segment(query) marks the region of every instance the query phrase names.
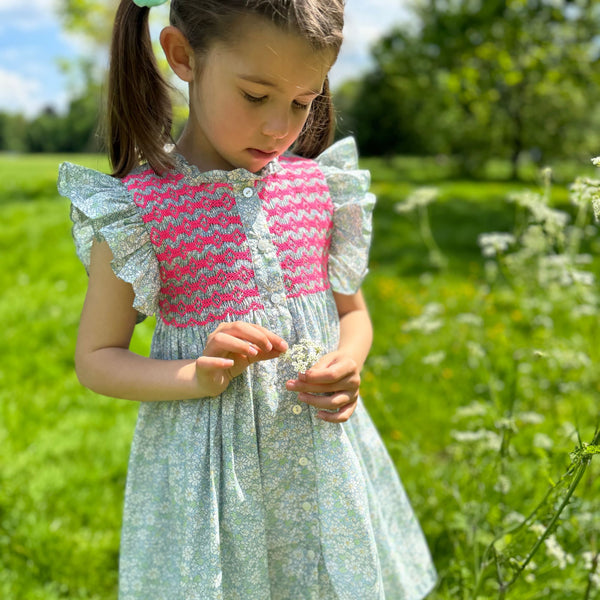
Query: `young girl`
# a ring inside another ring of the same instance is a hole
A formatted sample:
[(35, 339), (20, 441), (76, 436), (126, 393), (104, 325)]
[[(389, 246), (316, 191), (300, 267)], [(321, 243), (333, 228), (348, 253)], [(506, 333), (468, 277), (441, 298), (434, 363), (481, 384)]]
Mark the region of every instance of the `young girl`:
[[(148, 29), (148, 8), (161, 0), (121, 0), (115, 22), (110, 73), (109, 151), (114, 170), (113, 177), (69, 164), (60, 166), (59, 190), (71, 199), (77, 251), (90, 276), (77, 342), (76, 369), (82, 384), (104, 395), (142, 401), (130, 457), (120, 556), (120, 598), (145, 600), (280, 599), (414, 600), (425, 597), (436, 579), (424, 538), (389, 457), (358, 396), (360, 373), (371, 343), (371, 325), (359, 287), (365, 274), (374, 199), (368, 192), (369, 174), (358, 169), (355, 145), (349, 138), (328, 148), (333, 126), (327, 75), (341, 44), (344, 0), (172, 0), (169, 26), (161, 32), (160, 42), (174, 74), (189, 84), (189, 120), (176, 143), (169, 146), (171, 125), (169, 90), (157, 71)], [(128, 350), (133, 327), (146, 314), (158, 317), (149, 359)], [(300, 375), (283, 353), (300, 343), (320, 346), (324, 351), (313, 367)]]

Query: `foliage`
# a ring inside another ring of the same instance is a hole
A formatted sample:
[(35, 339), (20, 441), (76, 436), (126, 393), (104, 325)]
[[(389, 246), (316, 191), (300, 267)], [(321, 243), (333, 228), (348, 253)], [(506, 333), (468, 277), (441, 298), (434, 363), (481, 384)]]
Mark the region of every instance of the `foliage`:
[(100, 150), (101, 145), (98, 132), (100, 87), (89, 80), (82, 93), (72, 99), (65, 114), (59, 114), (52, 107), (48, 107), (37, 116), (29, 120), (20, 115), (0, 113), (0, 151), (45, 153), (60, 152), (88, 152)]
[(413, 3), (414, 19), (395, 29), (376, 44), (373, 51), (376, 67), (362, 81), (348, 118), (362, 124), (357, 133), (364, 154), (382, 154), (399, 152), (460, 155), (466, 172), (474, 172), (493, 155), (511, 159), (515, 178), (519, 157), (525, 152), (532, 152), (540, 159), (548, 160), (557, 156), (584, 156), (593, 154), (599, 140), (593, 124), (598, 120), (597, 106), (600, 93), (596, 36), (600, 23), (600, 12), (596, 4), (588, 2), (500, 0), (443, 2), (438, 0), (424, 0)]
[[(461, 506), (460, 522), (467, 526), (459, 532), (475, 552), (470, 572), (451, 564), (440, 589), (456, 591), (466, 598), (506, 598), (513, 589), (518, 598), (538, 598), (539, 587), (530, 597), (518, 583), (541, 581), (562, 598), (579, 597), (590, 599), (599, 586), (597, 535), (588, 531), (599, 529), (593, 499), (574, 501), (574, 496), (595, 455), (600, 453), (600, 426), (596, 405), (600, 379), (591, 367), (597, 357), (594, 340), (600, 300), (592, 256), (582, 250), (597, 245), (597, 230), (589, 221), (593, 203), (600, 198), (600, 181), (580, 177), (571, 188), (570, 200), (575, 208), (572, 226), (567, 212), (551, 207), (550, 169), (544, 171), (545, 190), (541, 193), (526, 190), (510, 194), (509, 201), (518, 205), (513, 232), (481, 233), (478, 237), (484, 259), (484, 278), (469, 304), (457, 314), (445, 315), (445, 307), (438, 302), (426, 304), (421, 314), (403, 323), (403, 332), (419, 332), (434, 342), (443, 327), (452, 338), (452, 355), (458, 355), (470, 371), (481, 374), (474, 401), (454, 412), (455, 429), (449, 433), (454, 442), (445, 448), (452, 459), (467, 463), (476, 480), (455, 490)], [(556, 461), (557, 439), (537, 426), (554, 419), (553, 433), (566, 426), (558, 412), (570, 404), (575, 407), (577, 427), (569, 424), (561, 436), (576, 445), (570, 455), (563, 449), (560, 463)], [(416, 190), (398, 207), (400, 214), (418, 210), (419, 221), (426, 219), (427, 208), (438, 194), (434, 188)], [(538, 462), (541, 476), (530, 489), (529, 507), (514, 492), (513, 486), (528, 487), (522, 476)], [(451, 370), (447, 349), (442, 345), (422, 358), (423, 364)], [(554, 582), (547, 575), (554, 566), (567, 574)], [(482, 500), (463, 504), (469, 488)], [(441, 267), (438, 245), (434, 245), (434, 267)], [(424, 246), (431, 248), (430, 234), (423, 237)], [(588, 559), (577, 561), (571, 548)], [(589, 436), (590, 443), (581, 440), (583, 435)]]
[[(569, 194), (586, 194), (557, 184), (552, 188), (501, 181), (508, 165), (494, 163), (489, 181), (456, 180), (452, 166), (430, 159), (395, 158), (389, 161), (369, 159), (379, 203), (375, 213), (371, 271), (364, 288), (375, 327), (375, 342), (363, 375), (362, 396), (395, 462), (430, 543), (441, 581), (430, 600), (499, 599), (498, 566), (505, 584), (523, 566), (520, 576), (505, 592), (506, 600), (589, 600), (597, 594), (600, 473), (594, 441), (600, 386), (597, 316), (588, 308), (598, 301), (598, 291), (583, 280), (571, 285), (562, 284), (562, 265), (555, 266), (561, 276), (548, 279), (544, 257), (572, 251), (571, 270), (597, 274), (600, 239), (587, 211), (569, 203)], [(97, 396), (79, 386), (71, 367), (76, 328), (86, 283), (85, 272), (76, 259), (69, 232), (68, 203), (56, 196), (54, 183), (59, 156), (20, 157), (0, 155), (0, 213), (3, 221), (0, 313), (4, 325), (0, 364), (0, 597), (24, 600), (115, 599), (120, 519), (128, 450), (136, 415), (136, 404)], [(529, 227), (536, 227), (528, 202), (533, 197), (547, 209), (570, 214), (568, 236), (529, 255), (521, 254)], [(432, 265), (417, 223), (394, 209), (424, 184), (439, 189), (427, 206), (431, 235), (447, 263)], [(135, 349), (143, 354), (149, 346), (152, 322), (136, 326)], [(106, 162), (94, 155), (69, 159), (105, 171)], [(491, 232), (511, 233), (513, 244), (480, 235)], [(492, 251), (482, 254), (478, 239)]]

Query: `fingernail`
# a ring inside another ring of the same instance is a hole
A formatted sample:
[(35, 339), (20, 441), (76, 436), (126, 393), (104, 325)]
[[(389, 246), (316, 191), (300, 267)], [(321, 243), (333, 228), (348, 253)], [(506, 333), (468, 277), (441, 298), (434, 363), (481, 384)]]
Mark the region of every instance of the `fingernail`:
[(248, 354), (252, 356), (256, 356), (258, 354), (258, 350), (254, 347), (255, 346), (249, 345), (248, 350)]

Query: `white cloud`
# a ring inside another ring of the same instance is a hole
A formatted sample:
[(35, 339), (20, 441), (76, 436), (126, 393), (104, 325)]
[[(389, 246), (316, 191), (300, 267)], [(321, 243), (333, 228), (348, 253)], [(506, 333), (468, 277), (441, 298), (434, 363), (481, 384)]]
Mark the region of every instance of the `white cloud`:
[(370, 52), (372, 44), (395, 25), (410, 19), (410, 14), (407, 8), (408, 0), (347, 0), (345, 13), (344, 42), (337, 62), (334, 66), (331, 73), (331, 80), (334, 87), (349, 78), (360, 76), (371, 64)]
[(10, 29), (20, 31), (31, 31), (42, 28), (47, 26), (49, 20), (56, 20), (57, 0), (29, 0), (23, 3), (15, 3), (14, 0), (0, 0), (0, 31), (10, 28)]
[(0, 108), (12, 112), (23, 111), (29, 114), (34, 114), (37, 108), (35, 98), (38, 96), (41, 89), (41, 82), (29, 78), (25, 78), (16, 73), (0, 68)]
[(50, 105), (60, 111), (64, 110), (68, 104), (69, 99), (65, 90), (57, 92), (45, 89), (43, 81), (30, 76), (26, 77), (18, 73), (0, 67), (0, 111), (23, 114), (27, 117), (32, 117), (38, 114), (45, 107)]

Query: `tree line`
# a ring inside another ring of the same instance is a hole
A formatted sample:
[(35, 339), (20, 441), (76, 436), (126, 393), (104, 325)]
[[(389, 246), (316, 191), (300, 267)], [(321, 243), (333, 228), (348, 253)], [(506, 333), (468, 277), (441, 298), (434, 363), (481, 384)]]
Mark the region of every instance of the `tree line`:
[(360, 80), (346, 84), (338, 94), (343, 128), (356, 133), (362, 151), (367, 154), (444, 154), (458, 157), (465, 171), (473, 171), (491, 157), (510, 159), (515, 176), (520, 158), (525, 152), (538, 162), (569, 157), (588, 157), (599, 153), (600, 139), (600, 4), (592, 0), (422, 0), (413, 3), (414, 19), (385, 35), (373, 48), (374, 68)]
[[(372, 47), (373, 68), (362, 77), (343, 85), (333, 93), (339, 116), (339, 134), (354, 133), (364, 155), (447, 155), (456, 157), (465, 172), (474, 172), (491, 157), (510, 159), (516, 176), (520, 158), (526, 155), (539, 162), (568, 157), (588, 157), (599, 153), (600, 139), (600, 5), (592, 0), (413, 0), (412, 18), (394, 28)], [(61, 115), (50, 109), (29, 121), (18, 115), (0, 114), (0, 149), (39, 152), (69, 152), (97, 150), (100, 146), (97, 129), (100, 101), (99, 84), (90, 81), (87, 91), (72, 101), (67, 112)], [(110, 12), (105, 12), (106, 27), (90, 27), (84, 16), (98, 8), (96, 0), (61, 0), (65, 25), (88, 35), (101, 45), (109, 29)]]
[(67, 110), (63, 115), (49, 105), (38, 115), (29, 119), (22, 115), (0, 112), (0, 151), (41, 153), (76, 152), (95, 152), (100, 150), (102, 145), (99, 133), (100, 99), (99, 86), (90, 83), (82, 94), (71, 100)]

